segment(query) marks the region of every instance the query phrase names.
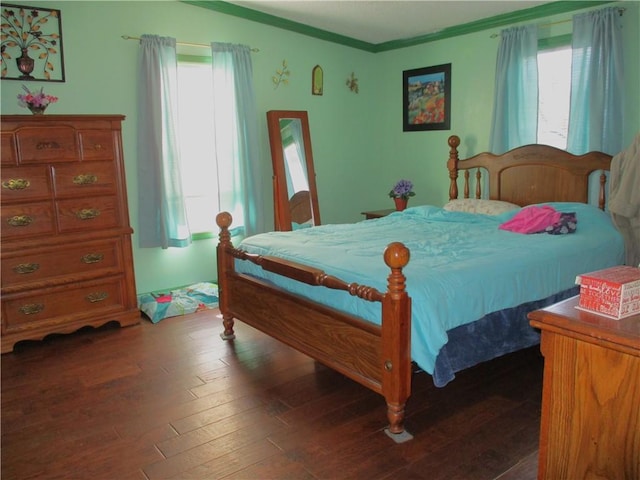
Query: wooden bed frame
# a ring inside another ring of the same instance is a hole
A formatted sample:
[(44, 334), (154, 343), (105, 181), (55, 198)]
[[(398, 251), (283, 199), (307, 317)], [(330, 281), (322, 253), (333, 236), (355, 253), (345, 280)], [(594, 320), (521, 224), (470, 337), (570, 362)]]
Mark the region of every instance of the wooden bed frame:
[[(413, 437), (404, 428), (405, 404), (411, 392), (411, 300), (406, 291), (403, 270), (410, 258), (410, 251), (402, 243), (392, 243), (384, 250), (384, 261), (390, 269), (385, 293), (368, 286), (345, 282), (318, 269), (275, 257), (252, 255), (232, 246), (229, 229), (232, 221), (230, 213), (222, 212), (215, 218), (220, 229), (217, 257), (220, 306), (224, 326), (223, 339), (234, 339), (234, 319), (238, 319), (275, 338), (382, 395), (386, 400), (388, 423), (387, 434), (399, 443)], [(592, 172), (600, 170), (599, 206), (604, 209), (605, 195), (605, 170), (609, 170), (611, 156), (598, 152), (577, 156), (549, 146), (529, 145), (515, 149), (502, 155), (483, 153), (462, 161), (458, 157), (459, 136), (451, 136), (448, 141), (450, 151), (447, 165), (450, 181), (450, 199), (458, 198), (457, 178), (460, 171), (464, 171), (463, 198), (468, 198), (471, 187), (470, 170), (475, 170), (475, 198), (482, 198), (483, 169), (488, 172), (488, 198), (507, 201), (523, 206), (548, 201), (587, 202), (589, 177)], [(235, 259), (250, 261), (264, 269), (310, 285), (340, 290), (368, 301), (381, 303), (381, 326), (302, 298), (261, 280), (235, 271), (234, 266)]]

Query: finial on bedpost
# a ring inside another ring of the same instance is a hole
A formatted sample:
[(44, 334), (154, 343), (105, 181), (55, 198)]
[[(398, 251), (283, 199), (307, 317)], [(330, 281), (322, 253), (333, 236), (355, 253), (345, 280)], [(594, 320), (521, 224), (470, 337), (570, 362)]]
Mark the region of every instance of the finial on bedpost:
[(458, 162), (459, 158), (457, 149), (460, 144), (460, 138), (456, 135), (451, 135), (448, 140), (448, 144), (450, 147), (449, 158), (447, 162), (447, 167), (449, 171), (450, 184), (449, 195), (449, 200), (458, 199), (458, 193), (457, 183), (458, 173)]
[(232, 222), (232, 217), (230, 213), (226, 212), (220, 212), (216, 217), (216, 223), (220, 229), (219, 238), (220, 244), (224, 244), (226, 245), (230, 243), (230, 236), (229, 227)]
[(221, 212), (216, 217), (216, 223), (220, 229), (218, 245), (216, 249), (217, 258), (219, 307), (222, 315), (224, 330), (219, 336), (224, 340), (230, 340), (236, 338), (233, 330), (234, 322), (233, 316), (229, 314), (227, 308), (228, 302), (227, 279), (227, 275), (233, 273), (233, 256), (227, 253), (226, 248), (233, 248), (229, 228), (232, 222), (232, 217), (230, 213), (226, 212)]
[(387, 246), (384, 252), (384, 261), (391, 269), (391, 273), (388, 278), (388, 287), (391, 294), (404, 292), (405, 288), (405, 278), (401, 270), (408, 264), (410, 256), (409, 249), (403, 244), (399, 242), (393, 242)]

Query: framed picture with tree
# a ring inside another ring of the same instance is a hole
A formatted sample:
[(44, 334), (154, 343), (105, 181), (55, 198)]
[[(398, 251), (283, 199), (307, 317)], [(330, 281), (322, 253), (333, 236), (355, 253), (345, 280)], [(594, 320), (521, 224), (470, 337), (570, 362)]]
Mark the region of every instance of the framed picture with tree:
[(37, 81), (65, 81), (61, 21), (61, 11), (47, 8), (5, 4), (1, 5), (2, 22), (1, 39), (1, 55), (0, 78), (4, 80)]

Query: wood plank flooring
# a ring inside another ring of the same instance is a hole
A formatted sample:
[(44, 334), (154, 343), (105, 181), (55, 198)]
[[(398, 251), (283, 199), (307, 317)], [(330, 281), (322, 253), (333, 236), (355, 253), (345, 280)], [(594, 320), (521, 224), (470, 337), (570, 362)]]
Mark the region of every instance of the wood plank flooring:
[(99, 329), (85, 329), (70, 335), (54, 335), (41, 342), (21, 342), (14, 352), (1, 356), (1, 476), (3, 480), (56, 479), (154, 480), (159, 479), (395, 479), (534, 480), (536, 473), (542, 375), (542, 358), (537, 347), (504, 357), (463, 372), (444, 389), (435, 388), (427, 374), (415, 372), (413, 392), (408, 405), (407, 429), (416, 437), (405, 444), (396, 444), (383, 433), (386, 418), (383, 398), (240, 322), (236, 322), (237, 340), (225, 343), (218, 336), (223, 329), (216, 309), (154, 323), (144, 320), (139, 325), (122, 329), (109, 325)]

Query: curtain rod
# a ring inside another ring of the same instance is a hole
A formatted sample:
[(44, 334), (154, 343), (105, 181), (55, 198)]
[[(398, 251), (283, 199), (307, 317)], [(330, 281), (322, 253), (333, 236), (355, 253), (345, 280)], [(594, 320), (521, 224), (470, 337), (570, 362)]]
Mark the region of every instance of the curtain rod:
[[(551, 26), (565, 23), (570, 22), (573, 20), (571, 19), (567, 19), (565, 20), (564, 20), (553, 22), (538, 25), (538, 28), (542, 28)], [(618, 9), (618, 12), (621, 17), (627, 8), (622, 7)], [(495, 33), (490, 36), (490, 38), (495, 38), (499, 36), (500, 35)]]
[[(198, 43), (180, 42), (176, 42), (177, 45), (184, 46), (189, 46), (203, 48), (210, 48), (210, 45), (202, 44)], [(120, 37), (126, 40), (141, 40), (141, 38), (140, 37), (136, 37), (125, 35), (123, 35)], [(259, 52), (259, 49), (255, 48), (251, 48), (252, 53), (253, 52)]]

